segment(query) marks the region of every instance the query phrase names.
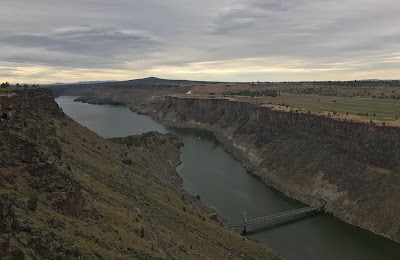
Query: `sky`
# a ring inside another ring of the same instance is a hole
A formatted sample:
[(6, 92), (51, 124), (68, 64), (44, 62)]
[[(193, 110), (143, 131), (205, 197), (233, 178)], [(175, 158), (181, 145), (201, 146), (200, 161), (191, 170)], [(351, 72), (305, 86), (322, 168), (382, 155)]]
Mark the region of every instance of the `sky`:
[(0, 9), (0, 81), (15, 83), (44, 83), (104, 80), (124, 80), (154, 76), (163, 78), (223, 81), (293, 81), (378, 79), (400, 79), (400, 0), (203, 0), (199, 1), (179, 0), (39, 0), (1, 0)]

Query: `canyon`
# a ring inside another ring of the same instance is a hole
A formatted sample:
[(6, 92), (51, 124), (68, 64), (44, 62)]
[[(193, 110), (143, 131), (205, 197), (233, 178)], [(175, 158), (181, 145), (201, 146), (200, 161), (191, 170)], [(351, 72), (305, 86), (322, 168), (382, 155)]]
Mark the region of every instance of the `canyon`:
[[(307, 203), (312, 203), (304, 194), (319, 196), (327, 201), (327, 212), (346, 222), (399, 242), (400, 238), (400, 208), (397, 202), (400, 198), (400, 144), (400, 128), (342, 121), (306, 113), (282, 112), (248, 103), (215, 98), (186, 98), (169, 96), (173, 91), (161, 96), (159, 89), (154, 96), (150, 91), (140, 99), (131, 99), (119, 89), (97, 89), (96, 92), (84, 93), (82, 101), (92, 103), (122, 102), (138, 112), (149, 115), (157, 121), (170, 126), (197, 128), (213, 131), (226, 148), (251, 171), (262, 179), (265, 183), (278, 189), (287, 195)], [(129, 91), (133, 96), (138, 90), (134, 87)]]

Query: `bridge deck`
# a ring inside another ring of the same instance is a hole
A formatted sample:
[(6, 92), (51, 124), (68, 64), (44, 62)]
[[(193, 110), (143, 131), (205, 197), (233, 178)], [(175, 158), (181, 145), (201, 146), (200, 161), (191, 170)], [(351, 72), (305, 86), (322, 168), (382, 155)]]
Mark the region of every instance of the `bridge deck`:
[(288, 211), (271, 215), (265, 216), (262, 217), (249, 220), (241, 224), (229, 225), (229, 227), (236, 228), (241, 227), (245, 228), (249, 226), (268, 222), (276, 220), (280, 220), (287, 219), (297, 216), (305, 214), (314, 212), (318, 212), (324, 209), (326, 203), (324, 201), (320, 201), (321, 204), (317, 206), (309, 206), (298, 209)]

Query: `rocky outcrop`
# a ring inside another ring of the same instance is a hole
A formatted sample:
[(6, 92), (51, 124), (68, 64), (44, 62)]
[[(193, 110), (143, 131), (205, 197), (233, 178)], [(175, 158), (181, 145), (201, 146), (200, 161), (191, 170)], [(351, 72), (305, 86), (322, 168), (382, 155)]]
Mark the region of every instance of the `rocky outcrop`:
[(56, 204), (58, 207), (59, 211), (63, 213), (71, 216), (75, 218), (82, 218), (86, 215), (85, 212), (85, 199), (83, 195), (83, 192), (81, 188), (77, 183), (75, 186), (72, 186), (68, 187), (66, 191), (60, 194), (58, 194), (59, 197)]
[(0, 235), (3, 235), (4, 233), (8, 233), (12, 232), (14, 226), (15, 227), (17, 223), (17, 222), (14, 210), (11, 202), (2, 200), (1, 198), (0, 203)]
[(175, 148), (174, 151), (178, 157), (180, 153), (178, 149), (184, 145), (182, 141), (177, 137), (171, 133), (163, 134), (156, 132), (149, 132), (139, 135), (134, 135), (126, 137), (118, 138), (111, 138), (110, 140), (116, 143), (125, 145), (129, 148), (133, 146), (137, 147), (141, 147), (147, 149), (152, 149), (156, 146), (168, 146), (165, 148), (170, 149), (171, 145)]
[[(163, 101), (142, 107), (141, 111), (150, 114), (163, 123), (180, 127), (193, 127), (206, 129), (216, 132), (220, 140), (225, 143), (228, 150), (239, 150), (238, 159), (243, 154), (247, 159), (242, 162), (257, 174), (267, 183), (276, 187), (292, 197), (301, 199), (293, 190), (322, 197), (328, 201), (328, 210), (334, 215), (350, 223), (400, 242), (400, 205), (397, 203), (400, 199), (400, 128), (379, 126), (339, 121), (309, 114), (280, 112), (246, 103), (214, 99), (200, 99), (167, 97)], [(272, 182), (271, 176), (282, 181), (282, 183)]]
[[(184, 144), (178, 137), (171, 133), (163, 134), (156, 132), (150, 132), (139, 135), (135, 135), (119, 138), (114, 138), (108, 139), (113, 142), (127, 147), (129, 151), (135, 150), (140, 151), (140, 155), (144, 155), (155, 164), (158, 169), (162, 171), (163, 177), (160, 179), (166, 178), (168, 179), (168, 183), (173, 189), (178, 190), (183, 194), (187, 195), (183, 189), (183, 180), (176, 171), (176, 167), (181, 163), (180, 158), (180, 149)], [(123, 163), (130, 164), (133, 163), (126, 159)], [(200, 208), (204, 208), (203, 204)]]
[(124, 106), (127, 104), (125, 103), (106, 99), (102, 100), (97, 99), (93, 99), (89, 97), (81, 97), (76, 99), (73, 101), (80, 102), (93, 104), (100, 105), (105, 105), (120, 106)]

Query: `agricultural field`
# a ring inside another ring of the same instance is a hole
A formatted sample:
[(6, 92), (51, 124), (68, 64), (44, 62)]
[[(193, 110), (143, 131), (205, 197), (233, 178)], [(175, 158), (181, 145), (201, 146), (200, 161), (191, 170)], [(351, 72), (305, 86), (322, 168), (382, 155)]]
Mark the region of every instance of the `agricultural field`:
[(264, 82), (242, 83), (230, 83), (208, 84), (198, 84), (192, 86), (192, 93), (204, 95), (211, 94), (222, 94), (229, 95), (241, 92), (263, 92), (267, 90), (282, 93), (304, 95), (315, 95), (341, 97), (357, 97), (379, 99), (391, 99), (400, 100), (400, 81), (359, 81), (337, 82), (330, 81), (326, 82)]
[(335, 97), (312, 95), (286, 94), (282, 94), (276, 98), (270, 97), (233, 97), (232, 99), (240, 101), (256, 103), (258, 105), (270, 107), (274, 109), (284, 111), (301, 112), (306, 113), (310, 112), (314, 114), (322, 115), (342, 120), (351, 120), (355, 121), (381, 124), (397, 126), (400, 126), (400, 100), (386, 99), (358, 98)]
[(268, 104), (284, 106), (288, 106), (294, 109), (300, 109), (303, 111), (310, 111), (314, 113), (322, 113), (327, 112), (345, 114), (347, 113), (357, 115), (369, 117), (370, 119), (389, 120), (393, 120), (400, 117), (400, 101), (397, 100), (383, 99), (353, 98), (330, 97), (313, 95), (302, 95), (284, 94), (276, 98), (263, 97), (255, 99), (261, 103), (261, 105), (268, 105)]
[[(222, 84), (196, 85), (192, 87), (191, 98), (225, 98), (245, 102), (250, 102), (262, 106), (270, 107), (276, 110), (289, 112), (308, 113), (334, 118), (340, 120), (346, 120), (381, 125), (400, 126), (400, 83), (397, 81), (384, 81), (382, 82), (311, 82), (277, 83), (250, 83), (246, 84), (242, 83)], [(271, 95), (272, 91), (278, 95)]]

